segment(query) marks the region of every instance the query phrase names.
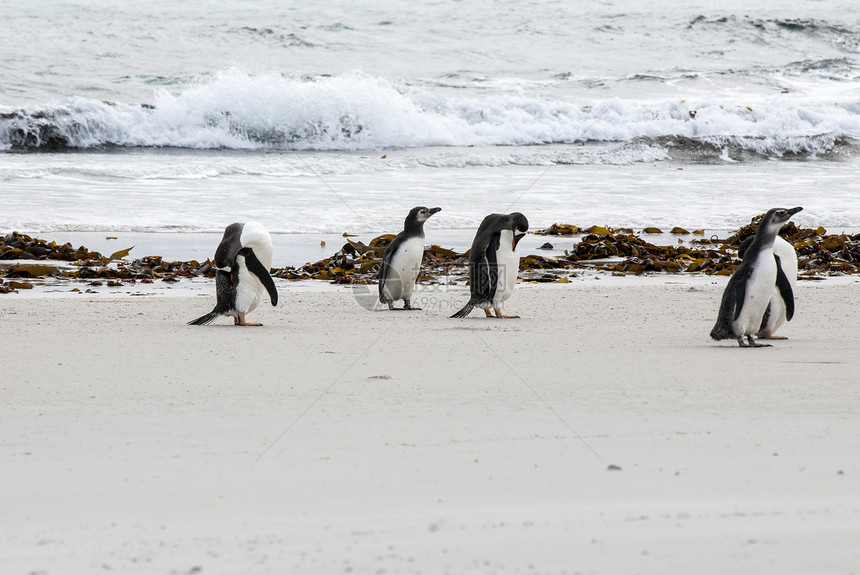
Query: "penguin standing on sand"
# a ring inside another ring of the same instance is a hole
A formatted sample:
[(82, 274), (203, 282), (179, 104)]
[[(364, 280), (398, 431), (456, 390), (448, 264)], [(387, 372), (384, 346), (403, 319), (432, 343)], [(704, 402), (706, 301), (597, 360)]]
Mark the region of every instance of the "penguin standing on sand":
[[(775, 239), (773, 249), (777, 265), (777, 280), (772, 292), (771, 300), (763, 317), (760, 328), (756, 335), (760, 339), (787, 339), (786, 337), (775, 335), (775, 331), (787, 321), (791, 321), (794, 309), (794, 294), (796, 290), (798, 266), (797, 254), (793, 246), (778, 234)], [(744, 258), (747, 249), (754, 238), (750, 237), (741, 244), (738, 251), (739, 257)], [(787, 282), (787, 288), (785, 281), (780, 281), (783, 276)]]
[(216, 305), (211, 312), (189, 322), (189, 325), (205, 325), (211, 323), (220, 315), (233, 316), (235, 325), (257, 326), (262, 324), (246, 322), (245, 316), (258, 306), (264, 292), (268, 292), (273, 306), (277, 304), (278, 294), (269, 271), (272, 260), (272, 241), (268, 232), (261, 224), (254, 222), (234, 223), (226, 227), (223, 237), (216, 251), (214, 260), (216, 271)]
[(516, 318), (520, 316), (504, 315), (501, 310), (501, 304), (510, 297), (515, 286), (520, 263), (517, 245), (528, 231), (528, 220), (523, 214), (516, 212), (509, 214), (491, 214), (485, 217), (478, 229), (472, 244), (469, 261), (470, 281), (470, 301), (450, 318), (465, 318), (475, 306), (484, 309), (487, 317), (506, 318)]
[[(740, 264), (730, 279), (723, 294), (717, 320), (710, 334), (714, 340), (737, 339), (740, 347), (768, 347), (770, 344), (761, 344), (754, 342), (752, 335), (760, 331), (763, 317), (770, 303), (775, 285), (781, 294), (786, 307), (786, 317), (790, 319), (793, 315), (794, 305), (791, 285), (777, 263), (774, 253), (774, 242), (781, 227), (796, 213), (802, 210), (801, 206), (792, 209), (775, 208), (768, 211), (759, 224), (755, 235)], [(744, 336), (748, 343), (744, 344)]]
[[(378, 274), (378, 285), (379, 301), (384, 304), (388, 304), (389, 309), (420, 310), (411, 306), (411, 298), (419, 274), (424, 252), (424, 222), (442, 209), (419, 206), (412, 208), (405, 219), (404, 228), (391, 242), (384, 253)], [(404, 300), (404, 308), (394, 308), (394, 301)]]

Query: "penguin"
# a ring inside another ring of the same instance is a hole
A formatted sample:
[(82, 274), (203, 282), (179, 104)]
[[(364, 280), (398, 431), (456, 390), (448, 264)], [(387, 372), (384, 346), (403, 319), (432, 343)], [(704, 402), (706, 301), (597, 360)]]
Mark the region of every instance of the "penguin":
[[(793, 246), (781, 236), (777, 235), (774, 242), (774, 254), (777, 265), (777, 282), (773, 289), (771, 299), (763, 317), (761, 325), (756, 337), (760, 339), (787, 339), (786, 337), (775, 335), (776, 330), (787, 321), (791, 321), (794, 309), (794, 295), (796, 291), (798, 264), (797, 254)], [(753, 238), (751, 236), (741, 244), (737, 253), (742, 259)], [(782, 275), (788, 283), (788, 290), (781, 281)], [(792, 314), (788, 313), (790, 305), (792, 310)]]
[(525, 235), (528, 229), (528, 220), (522, 213), (516, 212), (509, 214), (491, 214), (485, 217), (478, 229), (472, 244), (469, 258), (470, 284), (470, 301), (450, 318), (465, 318), (475, 306), (484, 309), (487, 317), (504, 318), (516, 318), (520, 316), (503, 315), (500, 305), (509, 298), (515, 286), (520, 262), (517, 244)]
[[(378, 290), (380, 303), (387, 304), (390, 310), (421, 310), (411, 305), (411, 297), (419, 274), (424, 252), (424, 222), (442, 209), (419, 206), (412, 208), (405, 219), (404, 228), (390, 243), (384, 253), (378, 274)], [(404, 308), (394, 308), (394, 302), (400, 299), (404, 300)]]
[[(773, 208), (766, 213), (759, 224), (755, 235), (740, 264), (726, 286), (722, 298), (717, 320), (709, 336), (716, 340), (736, 338), (740, 347), (770, 347), (770, 344), (762, 344), (754, 342), (752, 335), (760, 331), (763, 317), (769, 305), (775, 286), (781, 292), (786, 308), (786, 317), (791, 318), (795, 309), (789, 281), (779, 267), (774, 252), (774, 242), (781, 227), (796, 213), (802, 210), (801, 206), (789, 209)], [(744, 336), (748, 343), (744, 344)]]
[(233, 316), (235, 325), (256, 326), (263, 324), (246, 322), (245, 316), (258, 306), (264, 292), (268, 292), (272, 306), (278, 303), (278, 293), (269, 271), (272, 260), (272, 241), (269, 233), (261, 224), (254, 222), (234, 223), (227, 226), (221, 241), (216, 251), (214, 260), (216, 271), (216, 305), (211, 312), (189, 322), (188, 325), (205, 325), (211, 323), (220, 315)]

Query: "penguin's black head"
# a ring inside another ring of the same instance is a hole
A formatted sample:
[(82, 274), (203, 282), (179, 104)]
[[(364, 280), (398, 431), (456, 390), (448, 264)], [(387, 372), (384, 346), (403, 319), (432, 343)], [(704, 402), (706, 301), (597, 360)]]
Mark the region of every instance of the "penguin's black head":
[(523, 214), (518, 212), (513, 213), (509, 214), (511, 221), (511, 228), (515, 233), (519, 232), (524, 233), (528, 231), (529, 224), (527, 218)]
[(768, 211), (762, 219), (760, 226), (766, 229), (768, 233), (772, 233), (774, 236), (778, 234), (783, 225), (795, 214), (802, 210), (802, 207), (789, 208), (791, 209), (779, 208), (774, 208)]
[(430, 208), (419, 206), (411, 209), (406, 219), (406, 226), (408, 227), (411, 222), (423, 222), (430, 218), (434, 214), (442, 210), (438, 207), (434, 208)]
[(522, 213), (514, 212), (509, 215), (511, 222), (511, 228), (514, 233), (513, 248), (515, 249), (519, 241), (525, 236), (529, 226), (527, 218)]

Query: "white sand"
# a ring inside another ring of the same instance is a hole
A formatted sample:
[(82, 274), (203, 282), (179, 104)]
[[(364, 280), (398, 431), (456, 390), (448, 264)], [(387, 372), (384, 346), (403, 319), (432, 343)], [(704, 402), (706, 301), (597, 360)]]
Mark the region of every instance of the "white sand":
[[(282, 304), (252, 313), (265, 327), (189, 327), (183, 323), (211, 309), (215, 297), (122, 296), (105, 293), (64, 298), (0, 296), (3, 349), (0, 415), (0, 571), (5, 574), (506, 573), (850, 574), (860, 570), (860, 282), (800, 283), (797, 315), (771, 349), (744, 349), (708, 340), (724, 281), (704, 278), (678, 283), (663, 278), (619, 286), (602, 280), (518, 288), (506, 310), (525, 316), (521, 320), (446, 319), (438, 308), (413, 313), (367, 312), (347, 289), (319, 291), (282, 288)], [(459, 290), (424, 293), (454, 306), (465, 294)]]

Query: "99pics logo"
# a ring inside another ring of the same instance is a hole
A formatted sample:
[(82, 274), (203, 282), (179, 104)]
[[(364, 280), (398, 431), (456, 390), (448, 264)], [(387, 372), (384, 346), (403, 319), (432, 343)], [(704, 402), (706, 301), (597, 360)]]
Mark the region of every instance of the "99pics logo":
[[(412, 310), (417, 311), (450, 314), (455, 312), (462, 308), (470, 298), (469, 290), (461, 285), (451, 285), (447, 283), (417, 284), (414, 289), (410, 301)], [(361, 307), (370, 311), (389, 311), (389, 304), (381, 302), (378, 284), (357, 284), (352, 289), (354, 298)], [(392, 302), (395, 310), (404, 310), (405, 302), (401, 300)]]

